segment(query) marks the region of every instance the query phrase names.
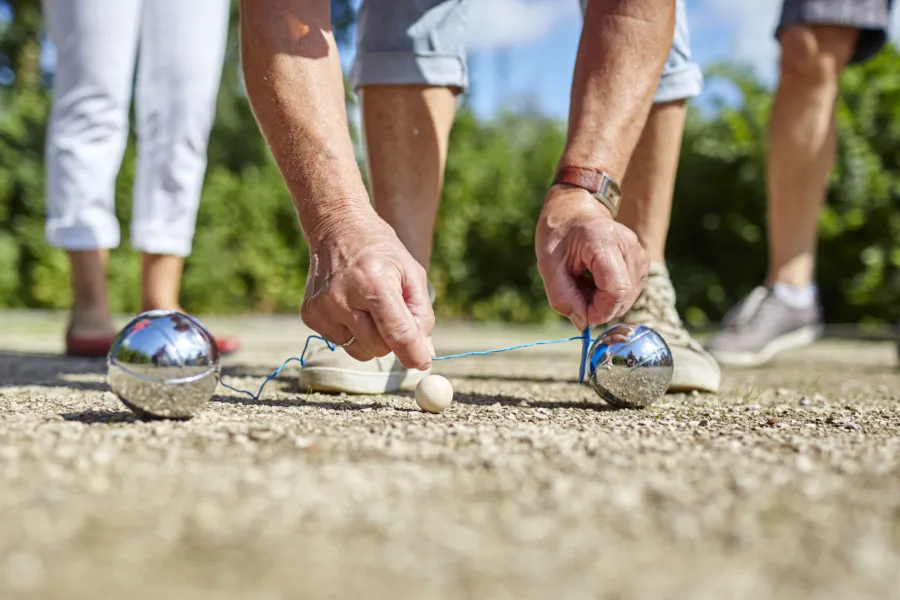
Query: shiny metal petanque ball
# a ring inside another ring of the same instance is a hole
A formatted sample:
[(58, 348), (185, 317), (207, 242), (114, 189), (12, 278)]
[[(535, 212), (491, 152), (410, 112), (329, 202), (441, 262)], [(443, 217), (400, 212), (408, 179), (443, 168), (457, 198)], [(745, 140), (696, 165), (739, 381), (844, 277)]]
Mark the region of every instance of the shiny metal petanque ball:
[(147, 311), (132, 319), (118, 334), (107, 356), (108, 382), (111, 389), (128, 408), (141, 418), (187, 419), (203, 408), (211, 399), (219, 382), (220, 370), (219, 352), (214, 338), (202, 324), (193, 317), (174, 311)]
[(673, 373), (673, 358), (670, 348), (660, 334), (648, 326), (631, 324), (619, 324), (608, 329), (595, 340), (588, 353), (588, 384), (609, 404), (624, 408), (643, 408), (651, 405), (665, 394), (671, 382)]

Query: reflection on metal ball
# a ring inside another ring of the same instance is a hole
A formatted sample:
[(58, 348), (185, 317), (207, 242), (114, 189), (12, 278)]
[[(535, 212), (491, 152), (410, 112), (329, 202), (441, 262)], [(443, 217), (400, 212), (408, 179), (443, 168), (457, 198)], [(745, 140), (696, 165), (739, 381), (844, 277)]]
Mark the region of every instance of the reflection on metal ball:
[(111, 389), (127, 407), (141, 418), (187, 419), (203, 408), (212, 397), (218, 384), (220, 372), (219, 352), (215, 340), (205, 327), (193, 317), (174, 311), (150, 311), (140, 314), (123, 327), (111, 347), (107, 357), (108, 383)]
[(626, 408), (641, 408), (649, 406), (665, 394), (672, 380), (673, 368), (673, 358), (670, 348), (660, 334), (647, 326), (631, 324), (619, 324), (608, 329), (595, 340), (588, 353), (588, 373), (589, 385), (609, 404)]

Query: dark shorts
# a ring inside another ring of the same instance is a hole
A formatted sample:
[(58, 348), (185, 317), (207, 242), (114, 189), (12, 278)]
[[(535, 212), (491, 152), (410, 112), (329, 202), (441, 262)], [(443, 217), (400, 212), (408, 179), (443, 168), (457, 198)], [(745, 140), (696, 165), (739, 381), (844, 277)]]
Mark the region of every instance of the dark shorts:
[(776, 38), (780, 36), (782, 27), (801, 24), (808, 25), (841, 25), (859, 29), (860, 33), (856, 49), (850, 63), (858, 63), (869, 59), (882, 49), (888, 38), (888, 31), (893, 0), (784, 0), (779, 24), (776, 33)]

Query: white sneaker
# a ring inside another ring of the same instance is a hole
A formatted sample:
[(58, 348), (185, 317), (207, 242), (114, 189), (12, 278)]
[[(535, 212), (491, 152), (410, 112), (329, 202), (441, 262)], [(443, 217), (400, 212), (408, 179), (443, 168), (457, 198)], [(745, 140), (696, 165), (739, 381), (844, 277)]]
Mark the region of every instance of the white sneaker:
[(309, 347), (305, 366), (301, 368), (299, 382), (301, 389), (322, 392), (374, 395), (414, 389), (419, 382), (431, 372), (405, 368), (393, 353), (364, 362), (356, 360), (338, 346), (332, 352), (324, 342), (316, 340)]

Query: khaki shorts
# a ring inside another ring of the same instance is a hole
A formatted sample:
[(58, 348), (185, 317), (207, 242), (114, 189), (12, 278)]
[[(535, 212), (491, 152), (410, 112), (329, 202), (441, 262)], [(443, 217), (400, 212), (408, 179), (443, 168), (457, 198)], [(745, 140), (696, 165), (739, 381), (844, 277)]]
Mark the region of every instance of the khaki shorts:
[[(355, 89), (367, 85), (426, 85), (456, 87), (464, 90), (469, 86), (465, 46), (467, 27), (468, 0), (364, 0), (358, 12), (357, 31), (357, 52), (350, 76), (351, 86)], [(691, 56), (687, 16), (684, 0), (676, 0), (676, 25), (672, 47), (655, 96), (655, 103), (693, 98), (703, 90), (703, 73)], [(586, 1), (582, 0), (582, 10)]]

